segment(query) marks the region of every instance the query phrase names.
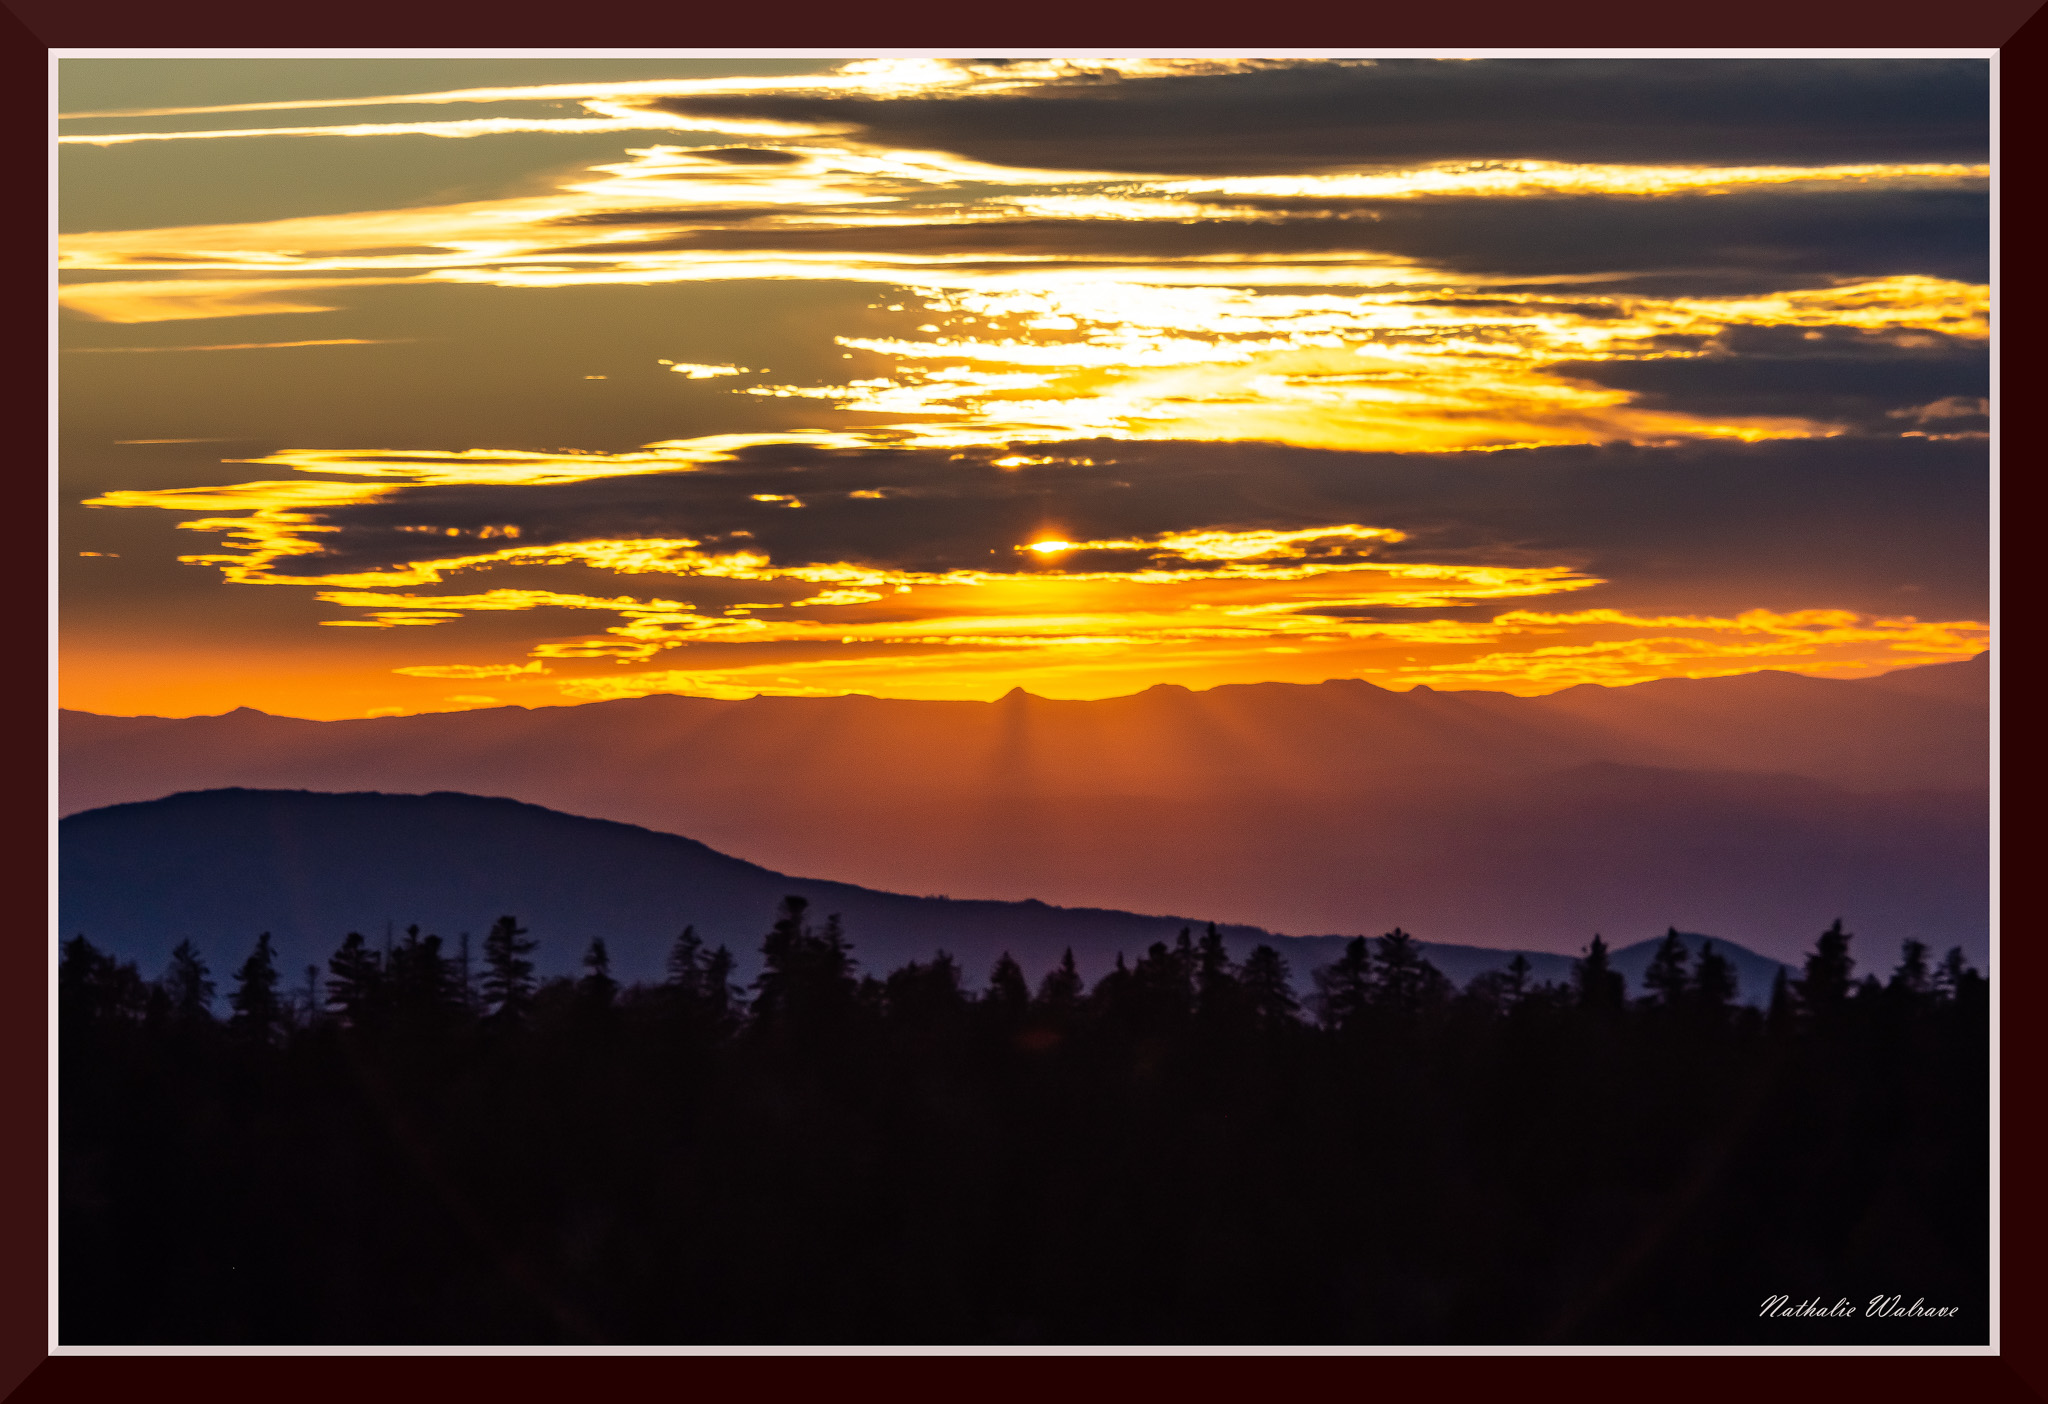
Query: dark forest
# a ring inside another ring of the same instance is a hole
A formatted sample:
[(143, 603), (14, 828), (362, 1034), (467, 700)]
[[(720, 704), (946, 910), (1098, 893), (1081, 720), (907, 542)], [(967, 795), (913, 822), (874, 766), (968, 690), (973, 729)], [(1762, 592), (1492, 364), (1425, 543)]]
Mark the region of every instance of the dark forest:
[(474, 952), (431, 935), (347, 936), (323, 969), (278, 970), (268, 937), (218, 981), (188, 943), (155, 980), (74, 937), (60, 961), (60, 1332), (64, 1343), (829, 1343), (938, 1344), (1983, 1343), (1989, 1332), (1989, 987), (1956, 950), (1940, 962), (1909, 941), (1891, 971), (1860, 976), (1838, 921), (1761, 1009), (1741, 1006), (1728, 962), (1669, 935), (1640, 992), (1627, 990), (1596, 937), (1565, 984), (1534, 983), (1522, 961), (1455, 989), (1397, 928), (1315, 971), (1305, 1001), (1271, 946), (1234, 964), (1214, 929), (1153, 947), (1086, 989), (1069, 960), (1036, 980), (1005, 956), (978, 989), (948, 955), (865, 976), (835, 917), (819, 923), (792, 897), (763, 939), (761, 976), (739, 987), (731, 954), (680, 934), (663, 984), (620, 986), (596, 941), (578, 979), (535, 980), (532, 936), (504, 916)]

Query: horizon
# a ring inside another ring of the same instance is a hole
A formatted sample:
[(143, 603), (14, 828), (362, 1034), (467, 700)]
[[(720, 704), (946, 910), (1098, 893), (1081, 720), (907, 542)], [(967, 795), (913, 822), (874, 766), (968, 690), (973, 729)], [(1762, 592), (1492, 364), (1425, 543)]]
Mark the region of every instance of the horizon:
[(156, 713), (110, 713), (58, 706), (57, 712), (130, 720), (192, 720), (226, 717), (242, 711), (283, 720), (320, 721), (388, 720), (420, 716), (453, 715), (471, 711), (533, 711), (572, 709), (655, 696), (711, 701), (797, 700), (944, 701), (993, 706), (1017, 695), (1039, 702), (1104, 702), (1128, 700), (1164, 689), (1200, 694), (1231, 688), (1273, 685), (1309, 688), (1338, 683), (1360, 683), (1398, 696), (1418, 692), (1447, 695), (1478, 693), (1534, 700), (1582, 687), (1622, 690), (1658, 682), (1681, 681), (1707, 682), (1773, 673), (1822, 681), (1867, 681), (1954, 663), (1973, 663), (1991, 656), (1988, 648), (1969, 658), (1940, 663), (1911, 663), (1883, 672), (1848, 679), (1782, 668), (1760, 669), (1745, 673), (1725, 673), (1706, 678), (1650, 678), (1618, 683), (1566, 683), (1548, 692), (1510, 692), (1500, 689), (1435, 687), (1417, 682), (1406, 688), (1391, 688), (1364, 678), (1327, 678), (1312, 682), (1275, 679), (1241, 682), (1219, 682), (1203, 688), (1161, 681), (1136, 692), (1092, 697), (1057, 697), (1034, 693), (1020, 684), (997, 697), (939, 698), (894, 697), (867, 692), (848, 692), (819, 695), (802, 694), (793, 699), (787, 694), (763, 692), (740, 697), (705, 697), (687, 693), (651, 693), (633, 697), (578, 701), (469, 705), (411, 712), (387, 712), (374, 716), (313, 717), (271, 712), (245, 704), (222, 712), (172, 716)]

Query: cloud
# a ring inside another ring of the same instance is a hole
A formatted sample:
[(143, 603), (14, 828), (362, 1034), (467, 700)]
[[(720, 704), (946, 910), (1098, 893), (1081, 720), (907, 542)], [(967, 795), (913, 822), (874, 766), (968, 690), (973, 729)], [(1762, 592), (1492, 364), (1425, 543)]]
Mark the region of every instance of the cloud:
[[(1985, 338), (1985, 198), (1979, 166), (1593, 167), (1502, 161), (1351, 176), (1116, 182), (1094, 174), (1049, 187), (1042, 172), (976, 166), (960, 157), (851, 144), (780, 147), (649, 147), (566, 180), (550, 195), (245, 225), (85, 234), (62, 241), (67, 268), (233, 271), (233, 278), (87, 283), (66, 288), (67, 304), (96, 317), (138, 320), (326, 308), (291, 291), (343, 286), (318, 274), (355, 271), (363, 280), (533, 288), (760, 278), (871, 282), (912, 289), (935, 319), (895, 335), (841, 335), (839, 344), (890, 363), (837, 384), (780, 379), (743, 388), (762, 400), (811, 400), (832, 422), (954, 447), (1023, 437), (1238, 438), (1374, 450), (1448, 450), (1685, 436), (1780, 437), (1884, 426), (1885, 411), (1813, 396), (1676, 395), (1625, 367), (1608, 374), (1584, 368), (1750, 327), (1831, 325)], [(911, 68), (854, 73), (834, 91), (886, 92), (899, 103), (926, 89), (1095, 93), (1110, 71)], [(1325, 69), (1251, 70), (1215, 80), (1323, 83)], [(709, 381), (749, 372), (708, 360), (676, 370)], [(302, 280), (248, 278), (256, 269), (300, 271)], [(1184, 78), (1139, 76), (1136, 87)]]
[(1897, 432), (1887, 420), (1923, 418), (1916, 408), (1936, 403), (1967, 407), (1939, 417), (1955, 419), (1953, 429), (1985, 427), (1983, 406), (1990, 380), (1989, 350), (1978, 343), (1930, 336), (1902, 346), (1897, 339), (1850, 328), (1754, 328), (1750, 334), (1717, 338), (1708, 354), (1551, 364), (1547, 373), (1629, 391), (1638, 406), (1713, 417), (1796, 415), (1839, 423), (1867, 432)]
[[(659, 471), (532, 480), (292, 481), (103, 495), (100, 505), (191, 511), (184, 528), (222, 535), (225, 550), (186, 557), (246, 583), (298, 586), (352, 612), (329, 625), (422, 628), (480, 613), (591, 610), (622, 621), (588, 636), (543, 626), (538, 658), (645, 658), (679, 645), (997, 640), (996, 647), (1051, 646), (1059, 639), (1395, 639), (1467, 624), (1462, 615), (1407, 623), (1419, 611), (1468, 611), (1492, 600), (1594, 590), (1617, 603), (1688, 600), (1727, 610), (1795, 610), (1814, 600), (1889, 619), (1906, 603), (1953, 618), (1984, 605), (1982, 446), (1895, 438), (1721, 446), (1423, 455), (1316, 452), (1250, 444), (1049, 444), (1021, 454), (764, 443)], [(523, 582), (544, 569), (562, 586), (488, 583), (498, 571)], [(1896, 651), (1904, 634), (1850, 638)], [(1747, 641), (1779, 658), (1787, 642)]]
[(59, 287), (57, 298), (60, 306), (71, 313), (99, 322), (128, 323), (336, 311), (331, 299), (304, 295), (313, 291), (347, 286), (368, 280), (323, 279), (244, 279), (173, 279), (76, 283)]
[(452, 679), (510, 678), (533, 674), (543, 674), (550, 671), (542, 662), (536, 661), (525, 664), (500, 664), (482, 665), (460, 664), (432, 665), (413, 665), (394, 668), (393, 672), (403, 675), (427, 678)]
[(1528, 59), (1461, 61), (1387, 59), (1364, 65), (1048, 84), (1017, 93), (882, 95), (856, 92), (700, 93), (642, 98), (639, 105), (690, 120), (756, 120), (838, 129), (852, 126), (878, 146), (941, 150), (1002, 165), (1155, 173), (1257, 174), (1462, 160), (1528, 159), (1579, 162), (1815, 165), (1854, 160), (1982, 160), (1989, 144), (1989, 66), (1984, 60)]
[(744, 368), (728, 364), (680, 363), (663, 360), (659, 364), (667, 366), (669, 370), (693, 380), (745, 375), (751, 373)]
[(1611, 609), (1566, 613), (1511, 611), (1492, 620), (1502, 641), (1543, 634), (1626, 633), (1623, 637), (1494, 650), (1475, 658), (1399, 669), (1400, 674), (1431, 686), (1471, 686), (1546, 691), (1585, 684), (1622, 686), (1663, 677), (1715, 677), (1789, 665), (1810, 675), (1863, 676), (1870, 672), (1869, 645), (1878, 644), (1895, 666), (1924, 661), (1960, 661), (1989, 644), (1989, 626), (1979, 621), (1930, 622), (1911, 617), (1871, 618), (1846, 611), (1810, 610), (1788, 614), (1756, 609), (1731, 618), (1706, 616), (1642, 617)]
[(1741, 271), (1794, 279), (1912, 273), (1982, 282), (1987, 274), (1988, 203), (1982, 190), (1900, 190), (1878, 189), (1809, 192), (1772, 189), (1715, 194), (1434, 196), (1410, 199), (1249, 201), (1238, 211), (1203, 207), (1151, 210), (1156, 201), (1134, 198), (1093, 204), (1088, 218), (1014, 218), (833, 227), (718, 226), (678, 211), (655, 217), (645, 210), (584, 218), (614, 223), (690, 223), (693, 227), (655, 237), (566, 245), (562, 253), (623, 258), (665, 253), (755, 252), (896, 254), (926, 257), (1068, 258), (1142, 261), (1345, 253), (1382, 256), (1462, 273), (1533, 275)]
[[(117, 353), (222, 351), (267, 349), (290, 349), (311, 347), (400, 344), (408, 339), (337, 338), (333, 339), (272, 342), (154, 346), (76, 347), (64, 348), (69, 353)], [(198, 440), (184, 440), (180, 442), (194, 442)]]

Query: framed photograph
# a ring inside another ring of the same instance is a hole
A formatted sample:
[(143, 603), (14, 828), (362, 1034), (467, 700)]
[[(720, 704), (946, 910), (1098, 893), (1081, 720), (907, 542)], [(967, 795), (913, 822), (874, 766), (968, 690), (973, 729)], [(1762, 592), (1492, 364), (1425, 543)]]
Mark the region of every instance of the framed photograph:
[(53, 1344), (62, 1353), (268, 1350), (1988, 1354), (1997, 1353), (1994, 231), (1997, 49), (1218, 49), (54, 50), (54, 507), (57, 592)]

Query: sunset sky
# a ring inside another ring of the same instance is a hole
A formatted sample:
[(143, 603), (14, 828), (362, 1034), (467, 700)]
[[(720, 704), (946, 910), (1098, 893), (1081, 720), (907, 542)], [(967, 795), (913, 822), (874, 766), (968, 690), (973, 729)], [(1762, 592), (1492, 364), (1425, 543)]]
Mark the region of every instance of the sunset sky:
[(1780, 668), (1840, 678), (1966, 658), (1989, 646), (1989, 59), (1225, 58), (71, 58), (59, 61), (59, 533), (63, 706), (179, 716), (247, 707), (324, 719), (662, 694), (1080, 698), (1264, 680), (1515, 691)]

